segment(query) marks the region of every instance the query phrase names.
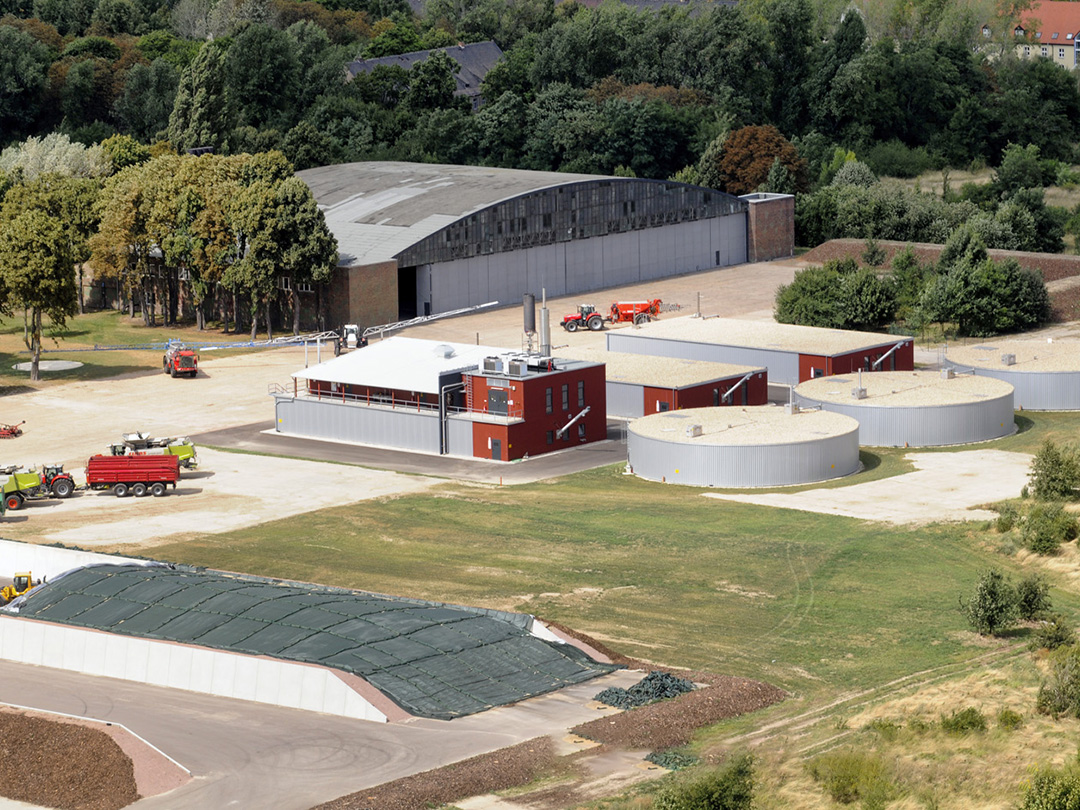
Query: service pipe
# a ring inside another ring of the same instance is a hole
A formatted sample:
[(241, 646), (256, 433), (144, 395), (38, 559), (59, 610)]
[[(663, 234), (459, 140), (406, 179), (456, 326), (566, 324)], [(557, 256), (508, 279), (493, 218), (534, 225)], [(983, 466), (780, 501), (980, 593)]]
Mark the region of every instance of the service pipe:
[(871, 368), (876, 368), (887, 358), (897, 350), (905, 345), (906, 341), (905, 342), (901, 342), (895, 345), (887, 352), (875, 361), (874, 361)]

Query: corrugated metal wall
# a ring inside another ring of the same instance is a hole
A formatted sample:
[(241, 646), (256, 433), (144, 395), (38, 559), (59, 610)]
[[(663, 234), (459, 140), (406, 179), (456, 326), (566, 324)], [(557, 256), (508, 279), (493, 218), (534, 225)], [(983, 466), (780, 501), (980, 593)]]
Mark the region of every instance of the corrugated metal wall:
[(799, 357), (797, 353), (772, 350), (729, 346), (651, 337), (631, 329), (626, 329), (607, 333), (607, 351), (646, 355), (735, 364), (768, 369), (768, 380), (770, 384), (796, 385), (799, 381)]
[(644, 415), (643, 386), (636, 384), (614, 382), (609, 380), (606, 382), (607, 412), (608, 416), (626, 418), (638, 418)]
[(800, 404), (850, 416), (859, 422), (859, 441), (862, 446), (891, 447), (927, 447), (973, 443), (991, 440), (1015, 433), (1012, 394), (962, 405), (891, 408), (856, 404), (823, 402), (799, 395), (796, 390), (795, 400)]
[(780, 486), (814, 482), (847, 475), (857, 471), (859, 464), (857, 427), (845, 434), (796, 444), (739, 446), (725, 446), (679, 443), (644, 437), (635, 433), (631, 424), (628, 433), (628, 459), (633, 472), (646, 479), (686, 485), (742, 488)]
[(439, 420), (437, 412), (419, 412), (406, 409), (384, 409), (324, 400), (295, 399), (279, 395), (275, 399), (276, 427), (278, 431), (293, 435), (439, 454)]
[(969, 366), (955, 365), (958, 371), (973, 371), (976, 375), (990, 377), (1010, 383), (1014, 388), (1013, 406), (1018, 409), (1040, 411), (1053, 411), (1080, 410), (1080, 372), (1034, 372), (1010, 371), (1005, 368), (997, 369), (974, 368)]
[(431, 313), (437, 313), (495, 300), (506, 302), (519, 300), (525, 292), (539, 293), (543, 287), (551, 297), (579, 293), (723, 266), (745, 263), (747, 259), (746, 213), (732, 215), (601, 236), (422, 266), (417, 269), (417, 312), (425, 312), (425, 303), (429, 303)]
[(447, 437), (448, 441), (447, 454), (456, 456), (473, 457), (473, 422), (468, 418), (450, 416), (447, 422)]

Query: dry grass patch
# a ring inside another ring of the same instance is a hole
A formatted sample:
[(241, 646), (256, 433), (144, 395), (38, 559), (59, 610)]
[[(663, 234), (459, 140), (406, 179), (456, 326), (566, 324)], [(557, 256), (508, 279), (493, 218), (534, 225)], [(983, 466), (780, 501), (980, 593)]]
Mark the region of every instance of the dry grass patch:
[[(807, 746), (803, 738), (759, 752), (761, 783), (760, 796), (765, 806), (781, 806), (795, 810), (816, 810), (837, 806), (828, 798), (824, 774), (877, 773), (881, 783), (894, 789), (888, 810), (933, 806), (945, 810), (953, 808), (1014, 808), (1022, 798), (1021, 786), (1035, 764), (1059, 766), (1076, 758), (1080, 721), (1073, 718), (1055, 720), (1036, 714), (1034, 705), (1042, 673), (1035, 662), (1027, 656), (1007, 664), (945, 682), (928, 684), (911, 693), (866, 708), (850, 717), (834, 719), (830, 729), (823, 722), (814, 732), (818, 743)], [(941, 718), (969, 708), (985, 715), (987, 730), (948, 734), (941, 726)], [(1000, 720), (1004, 710), (1021, 715), (1019, 725), (1006, 713), (1004, 726)], [(802, 756), (790, 755), (796, 745)]]

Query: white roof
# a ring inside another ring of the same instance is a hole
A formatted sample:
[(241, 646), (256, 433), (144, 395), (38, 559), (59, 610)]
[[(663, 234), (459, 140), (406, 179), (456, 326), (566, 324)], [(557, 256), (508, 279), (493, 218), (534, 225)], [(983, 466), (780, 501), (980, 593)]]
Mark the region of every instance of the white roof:
[(626, 335), (771, 350), (788, 351), (815, 355), (834, 356), (869, 348), (913, 341), (910, 337), (846, 330), (713, 317), (703, 318), (684, 316), (655, 321), (625, 332)]
[(440, 376), (446, 373), (476, 369), (485, 357), (506, 355), (509, 350), (486, 346), (432, 341), (402, 337), (391, 337), (293, 374), (293, 378), (423, 393), (438, 394)]

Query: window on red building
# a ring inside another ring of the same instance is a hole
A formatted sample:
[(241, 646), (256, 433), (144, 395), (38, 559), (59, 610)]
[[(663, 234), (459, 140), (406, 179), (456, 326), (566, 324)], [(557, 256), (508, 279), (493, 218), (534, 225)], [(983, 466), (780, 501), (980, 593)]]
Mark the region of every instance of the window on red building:
[(553, 410), (553, 395), (552, 388), (549, 386), (546, 390), (546, 413), (550, 414)]
[(565, 383), (562, 387), (562, 408), (564, 411), (569, 410), (570, 406), (569, 401), (569, 385)]
[(578, 406), (582, 408), (585, 404), (585, 383), (583, 379), (578, 382)]

